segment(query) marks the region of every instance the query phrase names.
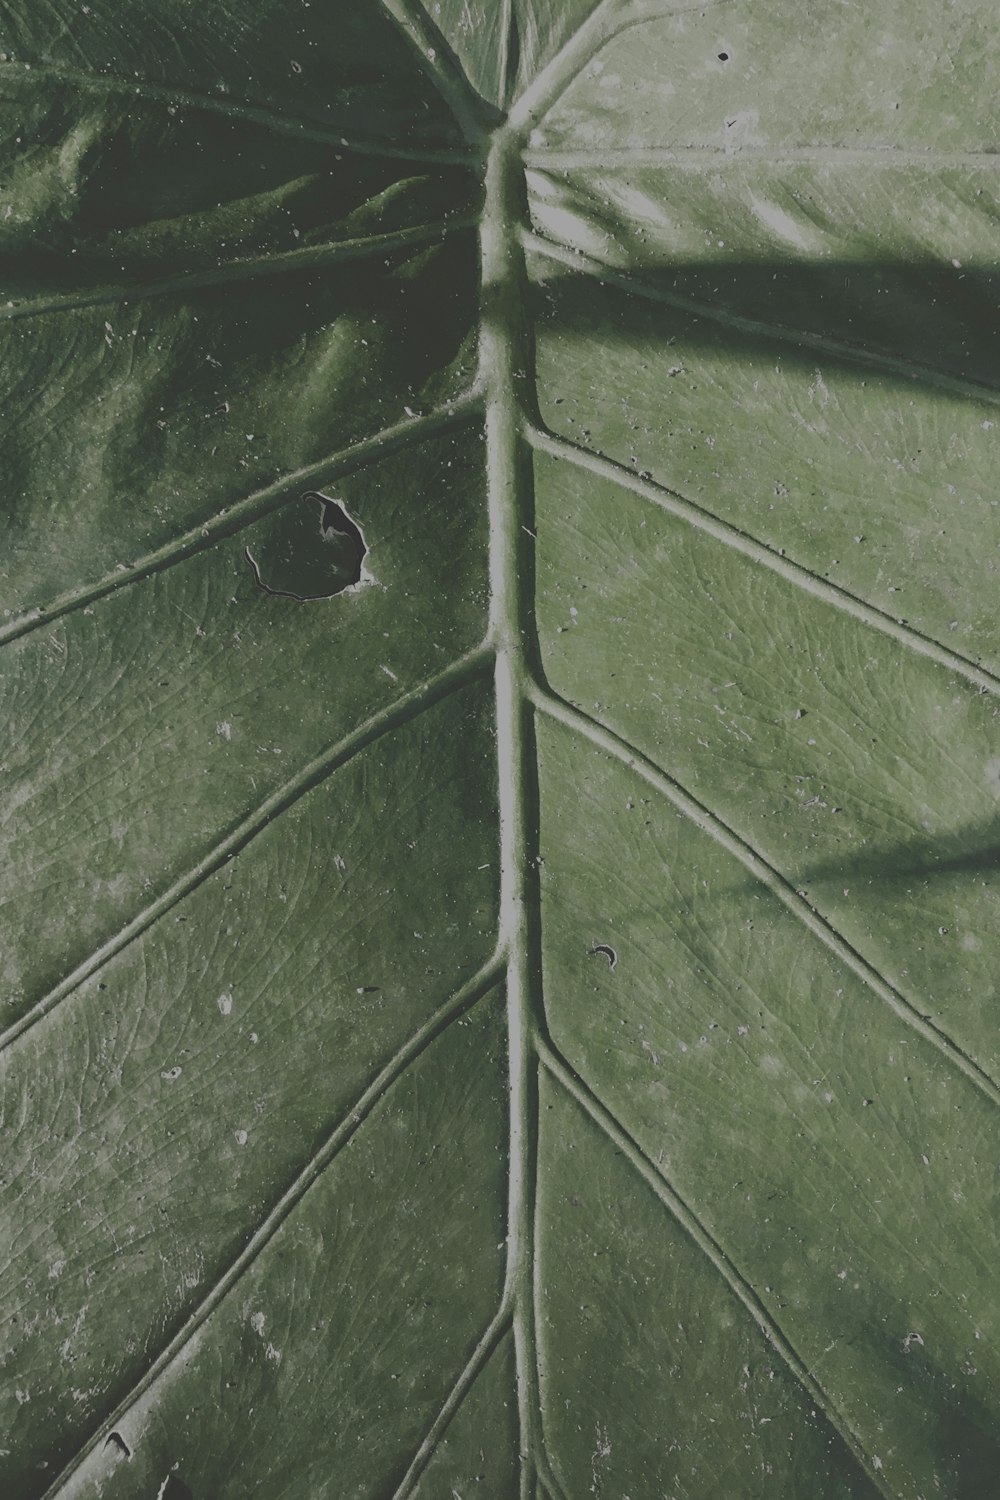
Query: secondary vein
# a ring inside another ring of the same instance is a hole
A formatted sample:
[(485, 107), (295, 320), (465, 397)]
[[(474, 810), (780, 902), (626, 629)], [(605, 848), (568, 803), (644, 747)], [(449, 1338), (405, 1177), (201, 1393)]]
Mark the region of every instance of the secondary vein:
[(662, 769), (604, 725), (568, 703), (546, 687), (534, 687), (534, 700), (539, 710), (584, 737), (628, 767), (733, 856), (785, 906), (787, 910), (819, 940), (906, 1024), (924, 1039), (994, 1105), (1000, 1107), (1000, 1086), (955, 1041), (925, 1016), (885, 978), (753, 848)]
[(637, 474), (624, 466), (536, 426), (530, 429), (531, 442), (538, 448), (622, 486), (779, 575), (783, 579), (961, 677), (984, 693), (1000, 694), (1000, 678), (993, 673), (805, 567), (780, 554), (763, 543), (671, 489)]
[(487, 1364), (500, 1343), (512, 1327), (513, 1310), (506, 1298), (477, 1343), (475, 1349), (456, 1379), (428, 1432), (414, 1456), (403, 1478), (393, 1495), (392, 1500), (408, 1500), (435, 1453), (447, 1428), (457, 1413), (479, 1375)]
[(0, 1051), (6, 1049), (42, 1020), (92, 976), (244, 848), (298, 800), (369, 745), (419, 716), (427, 709), (488, 672), (493, 663), (493, 652), (482, 645), (364, 722), (309, 763), (262, 802), (243, 821), (153, 901), (65, 976), (54, 988), (0, 1035)]
[(895, 1499), (868, 1458), (862, 1441), (847, 1418), (835, 1406), (828, 1392), (820, 1386), (788, 1339), (717, 1240), (644, 1151), (547, 1037), (538, 1043), (542, 1065), (614, 1145), (723, 1278), (767, 1340), (846, 1445), (871, 1483), (889, 1500)]
[(146, 1392), (174, 1365), (199, 1330), (273, 1238), (286, 1219), (391, 1088), (430, 1044), (502, 981), (503, 959), (497, 955), (441, 1006), (383, 1066), (252, 1233), (245, 1247), (223, 1272), (196, 1309), (112, 1413), (48, 1489), (42, 1500), (55, 1500), (109, 1430), (116, 1428)]
[(348, 138), (336, 130), (223, 95), (206, 95), (167, 84), (157, 84), (141, 78), (128, 79), (111, 73), (97, 74), (37, 61), (8, 61), (0, 61), (0, 79), (33, 76), (65, 83), (85, 92), (101, 94), (121, 94), (158, 103), (189, 108), (261, 125), (278, 133), (331, 146), (357, 154), (443, 165), (477, 165), (479, 156), (443, 149), (405, 148), (390, 140)]
[(108, 304), (141, 302), (221, 284), (237, 284), (273, 275), (285, 275), (335, 264), (388, 255), (442, 241), (450, 234), (476, 226), (477, 216), (470, 214), (381, 234), (358, 237), (288, 251), (228, 261), (224, 264), (145, 282), (101, 286), (45, 298), (33, 298), (0, 306), (0, 321), (19, 320)]
[(529, 232), (526, 238), (527, 248), (580, 274), (590, 275), (639, 299), (661, 304), (748, 334), (830, 355), (862, 367), (893, 374), (909, 382), (919, 381), (965, 399), (1000, 404), (1000, 388), (963, 378), (893, 353), (867, 347), (778, 323), (742, 315), (725, 306), (709, 303), (653, 285), (627, 271), (610, 266), (597, 258)]
[(481, 414), (482, 398), (475, 389), (436, 411), (395, 425), (279, 479), (128, 564), (119, 567), (95, 581), (70, 590), (0, 626), (0, 647), (121, 588), (169, 568), (235, 534), (298, 496), (302, 489), (331, 482)]

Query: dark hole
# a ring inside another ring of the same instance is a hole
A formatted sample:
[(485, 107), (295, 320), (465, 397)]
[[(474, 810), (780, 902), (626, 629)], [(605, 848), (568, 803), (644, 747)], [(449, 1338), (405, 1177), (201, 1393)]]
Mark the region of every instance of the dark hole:
[(591, 956), (602, 955), (608, 960), (609, 967), (612, 971), (616, 968), (618, 960), (618, 956), (615, 949), (609, 945), (605, 944), (596, 944), (589, 951)]
[(285, 506), (257, 524), (245, 554), (252, 567), (259, 587), (269, 593), (303, 601), (330, 598), (361, 582), (367, 549), (362, 531), (339, 502), (314, 490), (301, 496), (298, 504)]
[(119, 1432), (113, 1431), (108, 1434), (105, 1443), (105, 1449), (112, 1448), (118, 1451), (127, 1459), (131, 1459), (131, 1450)]
[(167, 1477), (158, 1494), (157, 1500), (193, 1500), (193, 1493), (184, 1482), (175, 1474), (171, 1473)]
[(725, 62), (729, 60), (729, 54), (726, 52), (721, 52), (717, 55), (719, 61)]

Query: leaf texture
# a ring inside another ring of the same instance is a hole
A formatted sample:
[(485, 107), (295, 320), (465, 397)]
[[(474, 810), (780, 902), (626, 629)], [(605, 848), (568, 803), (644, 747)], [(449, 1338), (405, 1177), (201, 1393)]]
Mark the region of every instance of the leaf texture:
[[(74, 7), (0, 5), (2, 456), (7, 491), (0, 583), (3, 1224), (0, 1477), (16, 1499), (570, 1500), (972, 1498), (992, 1494), (1000, 1453), (1000, 1305), (996, 1296), (1000, 640), (992, 600), (997, 567), (997, 48), (988, 5), (721, 0), (702, 8), (643, 0), (365, 0), (329, 7), (295, 3)], [(344, 564), (326, 506), (366, 554)]]

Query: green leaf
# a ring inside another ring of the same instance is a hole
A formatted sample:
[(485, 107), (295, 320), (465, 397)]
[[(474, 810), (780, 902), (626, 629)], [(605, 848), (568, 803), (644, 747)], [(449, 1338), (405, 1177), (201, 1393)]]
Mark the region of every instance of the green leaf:
[(996, 320), (997, 46), (990, 6), (733, 0), (703, 7), (646, 0), (375, 0), (72, 7), (0, 6), (4, 541), (0, 554), (2, 1244), (0, 1480), (16, 1499), (573, 1500), (771, 1500), (977, 1500), (993, 1491), (1000, 1453), (1000, 1311), (996, 1283), (1000, 806)]

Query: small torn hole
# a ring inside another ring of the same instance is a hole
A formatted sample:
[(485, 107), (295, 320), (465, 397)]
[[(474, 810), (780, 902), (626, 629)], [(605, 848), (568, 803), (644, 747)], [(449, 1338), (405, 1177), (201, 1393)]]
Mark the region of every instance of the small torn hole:
[(722, 51), (717, 54), (718, 60), (721, 62), (726, 62), (729, 60), (729, 56), (728, 52)]
[(252, 569), (258, 586), (267, 593), (304, 602), (330, 598), (374, 581), (364, 565), (368, 550), (362, 530), (339, 501), (315, 490), (301, 495), (297, 504), (285, 505), (256, 524), (244, 554)]
[(120, 1433), (117, 1431), (113, 1431), (108, 1434), (104, 1444), (105, 1450), (111, 1448), (118, 1452), (126, 1459), (130, 1459), (132, 1455), (131, 1450)]
[(595, 944), (589, 951), (590, 956), (602, 955), (607, 958), (610, 970), (614, 971), (617, 965), (618, 957), (616, 950), (608, 944)]
[(193, 1493), (185, 1483), (174, 1473), (170, 1473), (164, 1479), (156, 1496), (156, 1500), (194, 1500)]

